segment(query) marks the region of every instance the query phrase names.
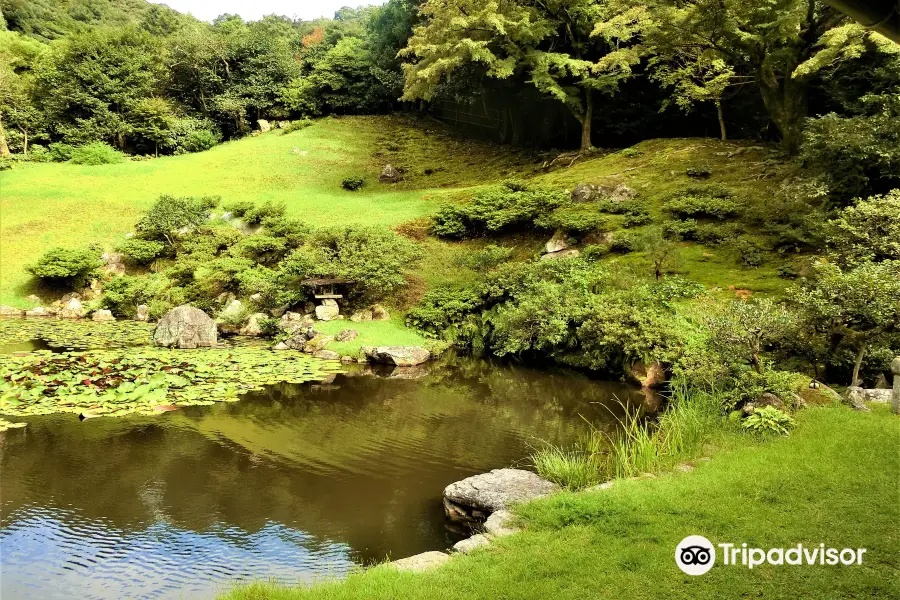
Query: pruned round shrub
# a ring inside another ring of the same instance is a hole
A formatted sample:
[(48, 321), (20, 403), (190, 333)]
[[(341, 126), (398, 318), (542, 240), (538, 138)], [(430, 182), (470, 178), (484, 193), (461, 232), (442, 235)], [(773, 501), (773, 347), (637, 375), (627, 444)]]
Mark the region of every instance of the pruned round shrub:
[(276, 202), (268, 201), (259, 205), (252, 205), (250, 209), (245, 211), (242, 218), (249, 224), (260, 224), (267, 219), (271, 219), (283, 217), (287, 208), (283, 202)]
[(579, 204), (581, 205), (562, 206), (545, 215), (539, 216), (534, 220), (535, 226), (549, 230), (561, 230), (571, 234), (579, 235), (594, 231), (602, 230), (607, 224), (607, 218), (598, 212), (596, 207), (589, 204)]
[(58, 142), (49, 144), (49, 151), (53, 160), (59, 162), (64, 162), (70, 160), (75, 147), (69, 144)]
[(732, 199), (693, 194), (677, 195), (665, 203), (663, 209), (680, 218), (713, 218), (721, 220), (737, 215), (740, 211), (738, 205)]
[(73, 148), (69, 154), (69, 162), (74, 164), (94, 166), (121, 163), (126, 159), (125, 155), (104, 142), (94, 142), (86, 145)]
[(232, 252), (238, 256), (250, 259), (257, 263), (264, 265), (273, 265), (282, 259), (287, 252), (287, 245), (284, 239), (266, 235), (257, 234), (244, 237), (233, 247)]
[(310, 119), (301, 119), (292, 121), (286, 126), (282, 130), (284, 134), (289, 134), (294, 132), (299, 131), (313, 125), (313, 121)]
[(346, 178), (342, 182), (342, 186), (344, 190), (351, 191), (357, 191), (363, 187), (365, 183), (364, 178), (355, 176)]
[(211, 202), (214, 207), (218, 199), (214, 197), (195, 198), (189, 197), (177, 197), (170, 195), (162, 195), (139, 222), (136, 227), (142, 238), (166, 242), (172, 246), (181, 231), (197, 227), (206, 221)]
[(487, 271), (509, 260), (512, 254), (513, 249), (491, 244), (477, 251), (465, 254), (459, 261), (460, 266), (464, 266), (476, 271)]
[(126, 262), (133, 265), (145, 265), (149, 264), (162, 255), (165, 245), (161, 242), (153, 240), (145, 240), (137, 238), (133, 238), (125, 241), (117, 247), (117, 251), (121, 253)]
[(97, 252), (89, 249), (70, 249), (58, 247), (49, 250), (34, 264), (27, 267), (27, 271), (42, 280), (52, 285), (62, 285), (73, 288), (82, 287), (93, 276), (102, 263)]

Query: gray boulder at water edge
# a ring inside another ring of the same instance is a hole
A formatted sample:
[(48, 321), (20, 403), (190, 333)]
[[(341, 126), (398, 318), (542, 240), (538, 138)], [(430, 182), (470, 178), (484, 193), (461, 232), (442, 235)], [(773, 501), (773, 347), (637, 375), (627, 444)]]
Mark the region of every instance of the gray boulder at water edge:
[(173, 347), (184, 349), (192, 349), (200, 347), (214, 347), (217, 342), (216, 322), (200, 309), (187, 305), (182, 305), (167, 312), (159, 321), (154, 332), (153, 339), (154, 346)]
[(451, 519), (466, 521), (483, 521), (493, 512), (506, 509), (512, 504), (545, 496), (558, 491), (560, 487), (529, 471), (517, 469), (496, 469), (486, 473), (476, 475), (448, 485), (444, 491), (444, 499), (445, 511)]

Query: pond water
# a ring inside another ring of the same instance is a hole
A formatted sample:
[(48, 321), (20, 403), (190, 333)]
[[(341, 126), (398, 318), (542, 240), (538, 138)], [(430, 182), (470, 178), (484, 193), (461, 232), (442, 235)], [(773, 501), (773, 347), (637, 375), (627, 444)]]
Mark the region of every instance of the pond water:
[(586, 428), (581, 417), (610, 428), (623, 410), (616, 399), (637, 406), (646, 401), (640, 393), (622, 384), (600, 382), (572, 373), (542, 371), (453, 357), (426, 372), (371, 373), (368, 368), (335, 377), (329, 384), (276, 385), (232, 403), (190, 407), (155, 417), (99, 418), (80, 422), (73, 414), (22, 418), (29, 426), (0, 433), (0, 597), (6, 600), (21, 598), (209, 598), (239, 581), (260, 578), (295, 584), (343, 574), (356, 566), (447, 547), (461, 537), (449, 529), (442, 512), (441, 491), (450, 482), (495, 468), (525, 464), (530, 448), (543, 441), (570, 443)]

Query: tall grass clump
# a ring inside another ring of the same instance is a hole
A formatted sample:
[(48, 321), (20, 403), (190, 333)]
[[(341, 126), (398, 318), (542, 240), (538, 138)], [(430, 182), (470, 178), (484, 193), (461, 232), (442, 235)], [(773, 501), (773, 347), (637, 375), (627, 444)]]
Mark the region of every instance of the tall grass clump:
[(627, 412), (611, 435), (592, 427), (572, 449), (567, 450), (548, 444), (531, 454), (532, 464), (542, 477), (571, 489), (580, 489), (608, 479), (633, 477), (670, 468), (679, 461), (696, 456), (724, 424), (719, 401), (714, 395), (677, 390), (673, 394), (665, 411), (654, 421), (644, 418), (639, 413)]

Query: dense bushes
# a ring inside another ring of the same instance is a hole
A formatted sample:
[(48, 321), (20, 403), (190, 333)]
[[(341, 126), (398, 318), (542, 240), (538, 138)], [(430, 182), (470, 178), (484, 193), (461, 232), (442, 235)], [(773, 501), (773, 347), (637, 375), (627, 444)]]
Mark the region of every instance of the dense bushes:
[(440, 237), (459, 239), (476, 237), (489, 233), (498, 233), (534, 224), (537, 218), (545, 215), (568, 201), (568, 195), (562, 190), (550, 187), (534, 185), (519, 181), (507, 181), (500, 185), (477, 193), (471, 202), (464, 204), (444, 204), (438, 211), (434, 218), (433, 232)]
[(839, 216), (828, 223), (827, 234), (827, 241), (839, 259), (846, 264), (854, 265), (866, 261), (900, 260), (900, 189), (896, 189), (883, 196), (873, 196), (843, 210)]
[(158, 241), (133, 238), (125, 241), (117, 247), (117, 251), (121, 253), (125, 261), (133, 265), (145, 265), (151, 263), (163, 253), (165, 245)]
[(738, 206), (727, 191), (712, 187), (708, 188), (690, 188), (676, 194), (663, 205), (664, 210), (679, 218), (711, 218), (721, 220), (737, 215), (740, 211)]
[(96, 142), (68, 149), (69, 162), (75, 164), (92, 166), (119, 163), (125, 161), (125, 155), (103, 142)]
[(168, 195), (163, 195), (136, 225), (137, 231), (142, 238), (150, 240), (163, 241), (171, 246), (175, 246), (175, 240), (180, 232), (199, 226), (206, 221), (209, 209), (217, 205), (219, 201), (219, 197), (205, 197), (201, 198), (179, 197)]
[(89, 249), (69, 249), (57, 247), (49, 250), (34, 264), (27, 267), (28, 272), (49, 284), (74, 288), (80, 287), (86, 284), (100, 266), (99, 253)]

